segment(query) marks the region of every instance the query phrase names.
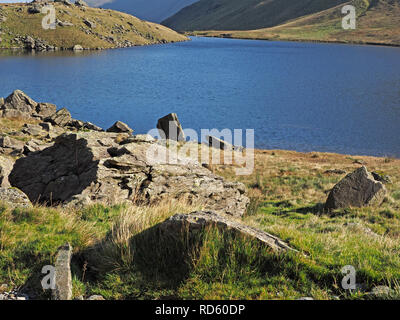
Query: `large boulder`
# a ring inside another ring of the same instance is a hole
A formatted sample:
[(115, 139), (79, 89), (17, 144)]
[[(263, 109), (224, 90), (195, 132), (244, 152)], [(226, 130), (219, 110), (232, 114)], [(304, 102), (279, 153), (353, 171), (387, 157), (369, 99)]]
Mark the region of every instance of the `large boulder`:
[(178, 214), (173, 216), (164, 222), (159, 226), (162, 231), (168, 234), (178, 234), (183, 230), (188, 230), (190, 234), (198, 233), (210, 226), (214, 226), (224, 232), (230, 231), (255, 240), (277, 252), (289, 250), (294, 250), (279, 238), (261, 230), (250, 227), (232, 219), (220, 215), (214, 212), (201, 211), (188, 214)]
[[(245, 188), (243, 184), (235, 182), (228, 182), (200, 165), (197, 161), (178, 155), (170, 154), (167, 148), (154, 142), (134, 142), (126, 143), (121, 133), (91, 132), (84, 132), (75, 134), (64, 134), (56, 138), (54, 145), (42, 151), (31, 153), (26, 157), (17, 160), (9, 177), (10, 183), (24, 191), (32, 201), (38, 201), (47, 203), (84, 204), (99, 202), (110, 205), (126, 202), (133, 202), (147, 205), (156, 204), (163, 200), (178, 199), (191, 203), (202, 205), (207, 209), (236, 216), (243, 216), (249, 200), (245, 195)], [(168, 154), (169, 158), (167, 163), (164, 156)], [(126, 139), (131, 135), (125, 133)]]
[(353, 172), (354, 173), (349, 174), (334, 186), (329, 195), (325, 205), (325, 210), (330, 211), (335, 209), (353, 207), (362, 207), (372, 205), (380, 205), (383, 201), (386, 195), (387, 191), (385, 187), (381, 182), (376, 180), (372, 174), (368, 172), (367, 168), (363, 166)]
[(171, 113), (159, 119), (157, 125), (157, 129), (159, 130), (160, 134), (163, 139), (168, 139), (178, 141), (185, 141), (185, 136), (182, 127), (176, 114), (175, 113)]
[(32, 205), (29, 199), (26, 194), (16, 188), (0, 187), (0, 202), (6, 203), (6, 204), (12, 208), (28, 208), (32, 207)]
[(37, 103), (28, 96), (23, 92), (19, 90), (15, 90), (12, 94), (5, 99), (4, 103), (1, 107), (3, 117), (18, 117), (29, 118), (32, 113), (36, 112)]

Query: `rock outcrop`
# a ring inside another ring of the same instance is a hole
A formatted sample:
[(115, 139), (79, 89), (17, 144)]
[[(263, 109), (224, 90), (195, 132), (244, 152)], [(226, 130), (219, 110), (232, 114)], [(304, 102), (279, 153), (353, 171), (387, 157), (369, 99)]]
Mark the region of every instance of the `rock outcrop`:
[(362, 207), (372, 205), (380, 205), (383, 201), (387, 192), (385, 187), (380, 181), (376, 181), (373, 175), (368, 172), (367, 168), (363, 166), (345, 177), (337, 184), (333, 188), (329, 195), (325, 205), (325, 210), (330, 211), (335, 209), (351, 207)]
[(200, 232), (210, 226), (214, 226), (220, 229), (221, 231), (226, 232), (230, 231), (255, 240), (277, 252), (289, 250), (295, 250), (291, 248), (284, 242), (280, 239), (266, 232), (245, 225), (232, 219), (229, 219), (214, 212), (196, 212), (188, 214), (178, 214), (173, 216), (161, 224), (160, 228), (163, 232), (167, 232), (169, 234), (178, 234), (183, 230), (188, 230), (190, 234)]
[(94, 132), (78, 133), (61, 135), (55, 141), (54, 145), (41, 151), (30, 153), (26, 157), (17, 160), (9, 177), (10, 183), (25, 192), (31, 200), (53, 204), (60, 203), (81, 205), (99, 202), (109, 205), (126, 202), (133, 202), (147, 205), (156, 204), (163, 200), (172, 199), (180, 199), (192, 203), (203, 205), (205, 209), (236, 216), (243, 216), (249, 200), (245, 195), (245, 188), (243, 184), (235, 182), (227, 182), (222, 178), (213, 174), (193, 159), (178, 155), (170, 154), (168, 149), (154, 141), (146, 142), (130, 140), (130, 134), (125, 134), (125, 139), (121, 139), (121, 133)]

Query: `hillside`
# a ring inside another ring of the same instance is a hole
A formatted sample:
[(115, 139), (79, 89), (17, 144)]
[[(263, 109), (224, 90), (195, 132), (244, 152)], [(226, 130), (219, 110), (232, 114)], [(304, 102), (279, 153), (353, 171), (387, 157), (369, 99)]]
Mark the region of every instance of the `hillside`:
[(309, 14), (315, 13), (335, 6), (342, 3), (346, 2), (346, 0), (333, 0), (329, 1), (321, 0), (272, 0), (268, 1), (258, 0), (202, 0), (184, 9), (161, 23), (176, 30), (184, 31), (193, 30), (245, 30), (256, 29), (275, 26), (284, 22)]
[(32, 11), (33, 5), (27, 4), (0, 4), (0, 48), (22, 48), (27, 47), (42, 50), (57, 48), (71, 49), (76, 45), (91, 49), (124, 47), (181, 41), (187, 40), (187, 38), (166, 27), (154, 23), (143, 21), (128, 14), (110, 10), (106, 10), (71, 4), (55, 3), (57, 24), (55, 30), (46, 30), (42, 28), (42, 19), (46, 16), (40, 10)]
[(89, 3), (95, 6), (101, 6), (102, 8), (106, 8), (116, 10), (134, 15), (135, 16), (142, 19), (159, 23), (165, 19), (173, 15), (183, 8), (197, 1), (198, 0), (118, 0), (103, 2), (105, 1), (93, 0), (88, 2)]
[(376, 0), (374, 1), (351, 1), (347, 3), (357, 6), (357, 28), (354, 30), (343, 30), (341, 24), (343, 16), (341, 12), (342, 5), (313, 14), (299, 18), (283, 24), (274, 27), (243, 31), (235, 30), (195, 32), (196, 35), (253, 39), (282, 40), (335, 42), (400, 45), (400, 2), (396, 0)]

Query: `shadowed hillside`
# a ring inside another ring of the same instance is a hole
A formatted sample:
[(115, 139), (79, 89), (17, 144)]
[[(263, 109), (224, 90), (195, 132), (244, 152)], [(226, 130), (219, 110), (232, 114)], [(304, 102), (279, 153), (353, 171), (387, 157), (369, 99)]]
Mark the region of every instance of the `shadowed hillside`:
[(163, 24), (177, 30), (245, 30), (269, 27), (278, 25), (289, 20), (330, 8), (342, 3), (346, 2), (346, 0), (333, 0), (329, 1), (321, 0), (272, 0), (268, 1), (256, 0), (203, 0), (183, 9), (173, 16), (163, 21)]
[(226, 37), (253, 39), (282, 40), (315, 41), (379, 44), (400, 45), (400, 2), (396, 0), (376, 0), (372, 1), (362, 0), (356, 0), (345, 3), (355, 5), (357, 9), (357, 25), (355, 30), (344, 30), (342, 27), (342, 20), (344, 16), (341, 12), (343, 4), (314, 14), (308, 15), (274, 27), (243, 31), (236, 30), (228, 31), (215, 31), (195, 32), (195, 35)]

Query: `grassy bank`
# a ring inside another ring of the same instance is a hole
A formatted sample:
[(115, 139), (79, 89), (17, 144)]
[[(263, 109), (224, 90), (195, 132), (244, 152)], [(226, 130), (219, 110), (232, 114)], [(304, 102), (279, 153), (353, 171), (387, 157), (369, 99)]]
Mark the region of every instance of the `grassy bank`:
[(400, 18), (400, 5), (397, 1), (387, 0), (372, 1), (362, 0), (355, 0), (348, 3), (355, 6), (357, 15), (356, 26), (356, 30), (344, 30), (342, 27), (342, 20), (344, 16), (340, 11), (345, 4), (313, 14), (304, 16), (273, 27), (250, 30), (216, 30), (188, 32), (188, 34), (200, 36), (266, 40), (331, 42), (340, 43), (371, 44), (400, 46), (400, 27), (398, 22)]
[[(73, 271), (74, 297), (100, 294), (109, 299), (293, 299), (309, 296), (319, 299), (371, 299), (365, 293), (377, 285), (388, 285), (394, 289), (392, 295), (383, 298), (399, 298), (400, 260), (399, 256), (400, 244), (400, 160), (391, 158), (359, 157), (334, 154), (257, 150), (256, 165), (253, 175), (240, 177), (234, 175), (233, 166), (219, 165), (211, 168), (214, 172), (232, 180), (240, 180), (246, 184), (251, 203), (243, 222), (272, 233), (286, 241), (302, 253), (274, 254), (254, 242), (210, 229), (202, 234), (197, 246), (189, 245), (185, 236), (172, 243), (155, 232), (153, 227), (175, 213), (191, 212), (199, 208), (182, 203), (170, 202), (154, 207), (123, 206), (105, 207), (98, 205), (78, 210), (68, 210), (57, 208), (10, 209), (3, 205), (0, 212), (0, 282), (35, 292), (38, 298), (46, 298), (49, 294), (39, 289), (42, 265), (54, 263), (54, 256), (58, 247), (68, 240), (74, 248)], [(359, 209), (351, 208), (335, 211), (329, 215), (323, 213), (322, 206), (330, 189), (347, 173), (362, 165), (390, 177), (392, 182), (387, 185), (388, 195), (383, 206)], [(341, 288), (341, 267), (352, 264), (357, 270), (357, 281), (363, 288), (350, 293)]]

